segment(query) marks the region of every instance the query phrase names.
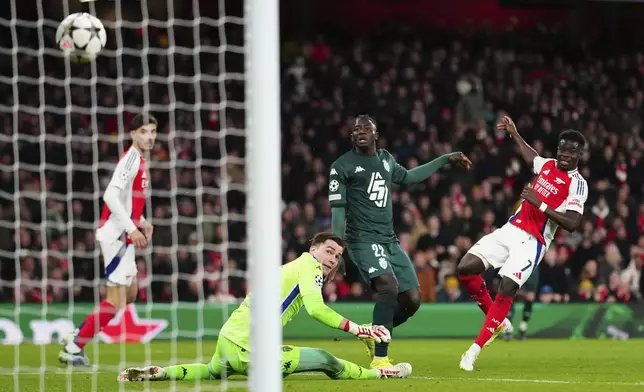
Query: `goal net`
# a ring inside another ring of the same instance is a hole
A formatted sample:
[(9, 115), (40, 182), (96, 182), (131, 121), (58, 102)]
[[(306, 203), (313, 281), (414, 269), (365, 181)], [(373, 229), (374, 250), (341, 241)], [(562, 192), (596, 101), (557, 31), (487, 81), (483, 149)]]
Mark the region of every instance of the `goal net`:
[[(118, 371), (130, 366), (208, 363), (214, 351), (219, 328), (248, 290), (246, 275), (250, 263), (247, 242), (246, 120), (244, 2), (220, 0), (116, 0), (82, 4), (77, 0), (7, 1), (7, 12), (0, 15), (0, 153), (0, 341), (4, 355), (0, 356), (0, 383), (12, 390), (99, 391), (127, 388), (116, 382)], [(133, 115), (148, 111), (160, 121), (157, 142), (149, 158), (151, 196), (144, 215), (156, 228), (149, 248), (137, 254), (138, 300), (119, 313), (85, 349), (92, 367), (70, 369), (57, 363), (61, 336), (73, 331), (105, 296), (104, 268), (94, 236), (103, 202), (102, 196), (116, 163), (130, 143), (126, 127)], [(90, 12), (102, 20), (108, 33), (107, 46), (96, 60), (87, 64), (73, 64), (56, 48), (55, 31), (62, 18), (74, 12)], [(225, 380), (185, 384), (145, 385), (150, 390), (225, 390), (231, 385)]]

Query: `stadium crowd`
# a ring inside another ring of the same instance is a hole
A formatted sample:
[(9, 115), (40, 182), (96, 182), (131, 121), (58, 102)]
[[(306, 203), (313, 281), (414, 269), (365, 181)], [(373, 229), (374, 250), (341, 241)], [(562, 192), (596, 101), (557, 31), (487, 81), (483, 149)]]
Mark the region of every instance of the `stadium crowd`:
[[(283, 49), (282, 109), (283, 243), (285, 262), (306, 250), (313, 233), (330, 228), (330, 210), (327, 197), (328, 167), (335, 158), (351, 148), (349, 134), (355, 114), (366, 111), (378, 122), (379, 146), (387, 149), (408, 169), (455, 149), (469, 155), (475, 167), (467, 173), (446, 168), (424, 183), (397, 189), (392, 193), (396, 232), (416, 267), (424, 302), (470, 301), (454, 274), (457, 261), (478, 238), (504, 224), (516, 207), (521, 187), (531, 180), (531, 172), (506, 135), (495, 131), (495, 122), (506, 113), (514, 118), (524, 138), (544, 157), (554, 156), (559, 131), (569, 128), (581, 130), (590, 144), (580, 170), (591, 188), (581, 231), (573, 233), (560, 232), (540, 266), (539, 300), (545, 302), (639, 302), (644, 292), (644, 232), (642, 116), (644, 112), (644, 53), (609, 55), (572, 43), (557, 32), (544, 27), (525, 34), (419, 32), (389, 30), (369, 41), (338, 39), (284, 42)], [(155, 231), (149, 256), (139, 258), (140, 301), (207, 300), (214, 302), (233, 302), (245, 294), (244, 210), (242, 165), (230, 157), (243, 157), (243, 139), (213, 133), (190, 134), (199, 124), (207, 131), (244, 127), (239, 111), (203, 111), (197, 115), (178, 109), (171, 130), (168, 113), (154, 112), (162, 122), (161, 139), (152, 157), (152, 198), (150, 212)], [(100, 273), (91, 228), (79, 224), (97, 219), (98, 192), (93, 189), (109, 180), (109, 164), (94, 173), (91, 163), (117, 161), (116, 115), (98, 116), (99, 148), (94, 152), (92, 138), (76, 139), (66, 148), (64, 116), (45, 113), (46, 130), (64, 138), (46, 140), (46, 157), (42, 157), (39, 142), (21, 139), (17, 158), (11, 138), (13, 115), (4, 111), (0, 181), (1, 300), (29, 302), (77, 300), (93, 301), (100, 289), (91, 282)], [(328, 301), (365, 301), (371, 297), (348, 262), (347, 274), (327, 283), (323, 290)], [(42, 120), (36, 115), (20, 112), (20, 133), (39, 135)], [(204, 102), (217, 103), (223, 96), (213, 79), (200, 84)], [(89, 136), (94, 131), (87, 116), (71, 115), (76, 136)], [(99, 85), (100, 105), (111, 108), (118, 101), (117, 88)], [(59, 164), (88, 164), (67, 176), (65, 170), (39, 170), (41, 162), (51, 162)], [(168, 88), (151, 82), (149, 95), (161, 104), (170, 102)], [(243, 101), (241, 81), (226, 81), (226, 99)], [(133, 105), (141, 104), (143, 86), (126, 86), (124, 98)], [(164, 76), (168, 71), (164, 58), (150, 57), (150, 72)], [(177, 85), (177, 100), (190, 102), (194, 87)], [(63, 89), (52, 87), (47, 102), (65, 102)], [(141, 73), (135, 62), (126, 61), (124, 73), (136, 79)], [(177, 74), (194, 72), (192, 61), (177, 62)], [(97, 63), (99, 74), (114, 76), (108, 60)], [(71, 91), (80, 106), (89, 104), (82, 88)], [(25, 100), (37, 108), (37, 95), (27, 95), (37, 87), (25, 86)], [(21, 56), (21, 70), (36, 66), (35, 57)], [(151, 35), (160, 48), (167, 44), (161, 31)], [(28, 164), (14, 176), (12, 159)], [(214, 66), (201, 69), (204, 73), (221, 71)], [(15, 188), (27, 193), (14, 200)], [(61, 197), (41, 199), (53, 192)], [(15, 291), (11, 283), (20, 276)], [(46, 275), (48, 288), (41, 290)], [(14, 251), (22, 256), (16, 263)]]

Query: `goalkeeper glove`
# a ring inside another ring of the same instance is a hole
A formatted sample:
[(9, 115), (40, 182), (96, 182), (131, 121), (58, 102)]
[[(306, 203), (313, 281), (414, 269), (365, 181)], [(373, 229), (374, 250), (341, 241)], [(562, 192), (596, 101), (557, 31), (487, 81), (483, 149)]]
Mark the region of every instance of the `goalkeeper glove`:
[(387, 328), (383, 326), (373, 325), (359, 325), (349, 320), (345, 325), (344, 330), (360, 338), (369, 338), (373, 339), (377, 343), (388, 343), (391, 341), (391, 337), (390, 333)]

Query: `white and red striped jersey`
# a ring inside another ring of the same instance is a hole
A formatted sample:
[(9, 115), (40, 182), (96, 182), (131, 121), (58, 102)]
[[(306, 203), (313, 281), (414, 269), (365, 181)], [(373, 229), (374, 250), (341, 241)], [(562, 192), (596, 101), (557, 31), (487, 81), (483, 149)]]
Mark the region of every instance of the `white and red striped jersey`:
[[(149, 174), (145, 160), (141, 153), (135, 147), (130, 147), (120, 159), (111, 178), (108, 188), (113, 186), (119, 189), (119, 202), (124, 208), (130, 220), (124, 219), (119, 219), (118, 215), (112, 212), (106, 203), (103, 207), (98, 228), (96, 234), (97, 241), (113, 242), (120, 238), (122, 235), (128, 231), (128, 227), (133, 223), (138, 228), (143, 217), (149, 184)], [(126, 235), (126, 242), (130, 243), (129, 237)]]
[[(556, 159), (548, 159), (537, 156), (533, 163), (533, 170), (537, 177), (533, 184), (533, 188), (540, 200), (550, 208), (559, 212), (570, 210), (583, 214), (584, 207), (588, 194), (587, 181), (578, 173), (577, 169), (570, 171), (558, 170)], [(538, 208), (523, 200), (522, 204), (510, 219), (509, 222), (515, 226), (533, 235), (537, 240), (545, 245), (547, 249), (554, 238), (558, 225), (547, 217), (545, 213)]]

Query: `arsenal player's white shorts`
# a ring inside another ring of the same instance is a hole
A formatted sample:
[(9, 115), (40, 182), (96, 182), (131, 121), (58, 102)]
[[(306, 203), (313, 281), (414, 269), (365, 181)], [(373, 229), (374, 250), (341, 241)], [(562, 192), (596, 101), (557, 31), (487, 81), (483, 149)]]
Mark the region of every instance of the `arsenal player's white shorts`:
[(502, 227), (483, 237), (467, 252), (478, 257), (484, 262), (486, 269), (493, 268), (495, 269), (500, 268), (499, 275), (510, 278), (517, 283), (521, 287), (528, 279), (542, 259), (545, 253), (546, 249), (545, 245), (540, 242), (532, 235), (523, 230), (518, 228), (509, 222)]
[(135, 249), (133, 244), (127, 244), (121, 240), (117, 240), (111, 243), (98, 241), (104, 260), (106, 280), (108, 286), (130, 286), (137, 274), (137, 269), (135, 259)]

